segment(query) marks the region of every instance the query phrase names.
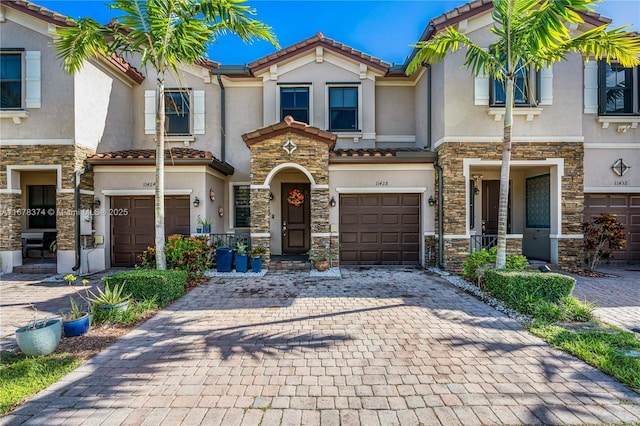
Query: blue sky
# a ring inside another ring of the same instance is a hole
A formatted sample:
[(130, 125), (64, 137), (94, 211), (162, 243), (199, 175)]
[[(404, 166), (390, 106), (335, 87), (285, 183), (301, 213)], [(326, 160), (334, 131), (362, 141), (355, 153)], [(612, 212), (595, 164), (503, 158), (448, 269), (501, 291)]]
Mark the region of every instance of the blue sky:
[[(335, 40), (391, 63), (403, 63), (411, 50), (410, 45), (416, 42), (430, 19), (466, 2), (465, 0), (351, 0), (341, 1), (319, 0), (249, 0), (249, 4), (257, 10), (257, 18), (272, 26), (280, 43), (284, 47), (312, 36), (318, 31)], [(262, 42), (247, 46), (233, 36), (226, 36), (213, 44), (209, 50), (209, 58), (224, 64), (245, 64), (276, 51), (270, 44)], [(50, 9), (74, 18), (89, 16), (104, 24), (116, 15), (109, 10), (106, 2), (99, 0), (68, 0), (64, 1), (42, 0), (31, 0)], [(640, 0), (605, 0), (597, 6), (596, 11), (612, 19), (615, 25), (632, 24), (632, 30), (640, 31)]]

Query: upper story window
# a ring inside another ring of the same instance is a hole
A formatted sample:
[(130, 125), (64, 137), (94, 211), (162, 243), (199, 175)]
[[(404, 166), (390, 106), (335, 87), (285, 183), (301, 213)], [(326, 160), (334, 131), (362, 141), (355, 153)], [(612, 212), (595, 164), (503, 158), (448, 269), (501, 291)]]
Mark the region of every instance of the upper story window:
[(280, 120), (282, 121), (286, 116), (290, 115), (297, 121), (305, 123), (310, 123), (309, 118), (310, 115), (309, 110), (310, 101), (309, 92), (309, 87), (280, 87)]
[(638, 67), (634, 68), (626, 68), (619, 64), (615, 63), (608, 64), (601, 60), (598, 65), (598, 109), (600, 114), (607, 115), (613, 115), (632, 114), (640, 112), (640, 90), (634, 88), (637, 87), (640, 89), (640, 84), (638, 84)]
[(358, 114), (358, 103), (359, 95), (357, 86), (332, 86), (328, 88), (329, 106), (328, 110), (329, 116), (329, 131), (359, 131)]
[(165, 90), (165, 110), (166, 118), (165, 127), (167, 136), (180, 136), (192, 134), (191, 126), (190, 101), (190, 92), (186, 90), (172, 90)]
[(8, 110), (9, 109), (19, 109), (23, 108), (23, 83), (22, 74), (23, 76), (22, 54), (18, 52), (0, 53), (0, 109)]
[[(523, 67), (519, 66), (514, 77), (514, 106), (532, 106), (537, 105), (539, 97), (537, 91), (539, 74), (533, 68)], [(491, 106), (504, 106), (506, 101), (506, 94), (505, 90), (506, 82), (491, 78)]]

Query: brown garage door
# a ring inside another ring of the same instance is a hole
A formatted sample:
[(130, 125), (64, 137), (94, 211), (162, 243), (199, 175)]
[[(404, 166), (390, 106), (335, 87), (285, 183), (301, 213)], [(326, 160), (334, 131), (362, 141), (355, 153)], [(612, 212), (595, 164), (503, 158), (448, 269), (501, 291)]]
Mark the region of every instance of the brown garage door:
[(375, 265), (396, 265), (419, 264), (420, 230), (420, 194), (357, 194), (357, 195), (340, 195), (340, 264)]
[[(155, 244), (154, 197), (146, 196), (130, 196), (126, 197), (113, 197), (110, 202), (114, 213), (111, 217), (111, 237), (112, 249), (111, 262), (112, 266), (132, 266), (138, 262), (137, 258), (146, 248)], [(173, 197), (165, 197), (165, 235), (179, 234), (190, 235), (190, 204), (188, 196), (177, 196)], [(115, 214), (121, 212), (125, 213), (125, 208), (127, 214)]]
[(625, 250), (615, 252), (612, 260), (617, 263), (640, 263), (640, 194), (585, 194), (584, 221), (590, 220), (599, 213), (615, 213), (619, 221), (623, 223), (625, 228), (627, 242)]

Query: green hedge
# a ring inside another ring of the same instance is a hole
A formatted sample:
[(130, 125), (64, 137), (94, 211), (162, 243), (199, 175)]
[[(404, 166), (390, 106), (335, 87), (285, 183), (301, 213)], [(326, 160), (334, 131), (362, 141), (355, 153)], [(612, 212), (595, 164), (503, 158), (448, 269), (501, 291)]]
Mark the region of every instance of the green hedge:
[(575, 284), (575, 279), (571, 277), (555, 273), (545, 273), (534, 271), (517, 271), (495, 270), (486, 270), (485, 275), (487, 290), (495, 297), (505, 302), (511, 306), (517, 309), (530, 305), (533, 301), (543, 300), (553, 303), (557, 303), (565, 297), (570, 296)]
[(185, 286), (187, 283), (187, 272), (176, 270), (134, 270), (132, 271), (123, 271), (112, 275), (106, 276), (102, 279), (105, 284), (111, 286), (118, 284), (122, 285), (124, 294), (131, 294), (134, 300), (148, 300), (154, 297), (159, 307), (163, 307), (172, 301), (182, 296), (185, 292)]

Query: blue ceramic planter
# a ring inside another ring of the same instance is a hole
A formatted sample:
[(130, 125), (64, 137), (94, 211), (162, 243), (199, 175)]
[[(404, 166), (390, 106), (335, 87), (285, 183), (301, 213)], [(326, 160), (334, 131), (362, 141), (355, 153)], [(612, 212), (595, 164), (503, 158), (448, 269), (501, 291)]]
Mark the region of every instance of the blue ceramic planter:
[(251, 268), (252, 272), (256, 273), (260, 273), (262, 269), (262, 256), (258, 256), (256, 257), (251, 257), (250, 260)]
[(246, 273), (248, 270), (248, 256), (247, 254), (243, 254), (235, 253), (235, 268), (236, 272)]
[(88, 332), (90, 325), (89, 313), (84, 313), (83, 317), (73, 320), (67, 320), (63, 321), (63, 327), (64, 335), (68, 337), (80, 336)]
[(216, 268), (218, 272), (231, 272), (232, 262), (233, 257), (232, 255), (233, 251), (228, 248), (216, 248)]
[(62, 331), (62, 324), (60, 319), (54, 319), (46, 321), (40, 321), (35, 324), (37, 328), (26, 326), (18, 328), (15, 333), (18, 346), (25, 355), (34, 356), (48, 355), (54, 351), (60, 342)]

